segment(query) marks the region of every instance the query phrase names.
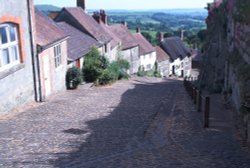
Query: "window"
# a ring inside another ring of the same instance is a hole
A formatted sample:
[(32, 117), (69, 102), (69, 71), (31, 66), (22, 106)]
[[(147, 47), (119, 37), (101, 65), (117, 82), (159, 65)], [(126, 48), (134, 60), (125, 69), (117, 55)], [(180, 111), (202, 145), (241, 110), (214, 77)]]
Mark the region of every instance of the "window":
[(3, 68), (9, 67), (16, 64), (20, 63), (19, 43), (18, 38), (17, 30), (17, 26), (14, 24), (0, 24), (0, 66), (1, 70)]
[(151, 69), (152, 65), (151, 67), (151, 64), (149, 64), (146, 66), (148, 70)]
[(61, 45), (58, 45), (54, 47), (54, 52), (55, 66), (56, 68), (60, 66), (62, 62), (61, 58), (62, 56), (61, 49)]
[(108, 47), (106, 43), (104, 46), (104, 52), (107, 53), (108, 51)]

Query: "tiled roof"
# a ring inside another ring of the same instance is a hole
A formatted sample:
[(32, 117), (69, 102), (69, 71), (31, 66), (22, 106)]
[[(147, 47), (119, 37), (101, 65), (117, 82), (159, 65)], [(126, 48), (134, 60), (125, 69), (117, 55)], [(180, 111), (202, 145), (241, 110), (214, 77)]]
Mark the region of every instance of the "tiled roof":
[(178, 58), (182, 59), (186, 57), (186, 56), (190, 56), (190, 49), (187, 48), (179, 37), (167, 37), (169, 38), (165, 38), (161, 43), (161, 46), (164, 51), (169, 55), (172, 60), (172, 61), (178, 59)]
[(64, 8), (62, 11), (64, 10), (68, 12), (72, 17), (74, 17), (77, 22), (92, 36), (99, 41), (103, 42), (104, 43), (110, 42), (112, 39), (109, 34), (107, 34), (103, 28), (94, 20), (94, 18), (86, 13), (85, 12), (82, 8), (78, 7), (72, 7), (70, 8)]
[(99, 24), (104, 28), (102, 29), (106, 29), (105, 30), (112, 38), (111, 43), (111, 47), (112, 49), (120, 43), (121, 41), (117, 36), (111, 29), (109, 25), (107, 25), (102, 22)]
[(133, 36), (129, 31), (127, 27), (122, 24), (114, 24), (116, 25), (111, 25), (110, 27), (112, 31), (113, 32), (114, 32), (117, 37), (119, 37), (122, 42), (122, 48), (123, 50), (135, 47), (139, 45), (135, 40)]
[(96, 40), (92, 37), (84, 33), (73, 27), (65, 22), (58, 22), (57, 24), (65, 33), (70, 35), (70, 36), (68, 40), (68, 60), (70, 60), (72, 61), (82, 57), (88, 53), (89, 52), (90, 52), (92, 46), (94, 46), (98, 47), (102, 45)]
[(170, 59), (169, 55), (161, 48), (158, 46), (155, 47), (156, 51), (157, 61), (160, 62), (165, 61)]
[(36, 42), (38, 45), (43, 47), (54, 43), (58, 41), (63, 39), (63, 38), (67, 37), (67, 34), (64, 33), (63, 30), (58, 27), (55, 22), (46, 16), (41, 12), (36, 9), (35, 12), (36, 33)]
[(139, 54), (142, 55), (143, 55), (154, 52), (155, 50), (155, 49), (145, 38), (141, 33), (137, 33), (133, 34), (134, 38), (139, 45)]

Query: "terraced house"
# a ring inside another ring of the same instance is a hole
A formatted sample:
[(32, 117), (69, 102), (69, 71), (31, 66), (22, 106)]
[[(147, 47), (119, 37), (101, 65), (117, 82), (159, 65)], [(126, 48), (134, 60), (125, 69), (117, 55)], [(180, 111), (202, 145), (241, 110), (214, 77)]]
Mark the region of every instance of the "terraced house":
[(68, 36), (69, 34), (68, 45), (68, 57), (67, 59), (68, 63), (68, 67), (72, 67), (74, 66), (80, 69), (83, 67), (84, 57), (84, 56), (90, 52), (92, 47), (95, 46), (99, 49), (102, 45), (97, 40), (90, 36), (82, 32), (81, 31), (65, 22), (58, 22), (57, 24)]
[(183, 77), (190, 76), (191, 74), (192, 65), (191, 50), (185, 46), (180, 37), (173, 37), (163, 38), (163, 36), (161, 33), (160, 42), (160, 46), (170, 57), (170, 75), (174, 75), (179, 77)]
[(65, 76), (67, 68), (67, 43), (68, 35), (52, 20), (48, 17), (43, 14), (43, 13), (36, 10), (35, 13), (36, 40), (37, 50), (38, 66), (39, 74), (38, 76), (40, 101), (44, 101), (48, 96), (52, 94), (66, 89), (65, 84)]
[(154, 47), (148, 42), (146, 38), (142, 35), (139, 27), (137, 27), (137, 33), (133, 34), (133, 36), (135, 40), (139, 45), (139, 51), (140, 65), (143, 69), (144, 71), (148, 71), (152, 70), (155, 64), (156, 60), (156, 52)]
[(93, 17), (86, 13), (85, 6), (85, 1), (83, 0), (78, 0), (77, 3), (78, 7), (72, 7), (64, 8), (62, 9), (54, 20), (57, 22), (65, 22), (81, 31), (82, 32), (90, 36), (96, 40), (102, 45), (98, 48), (101, 54), (105, 56), (109, 59), (111, 59), (111, 43), (112, 37), (97, 23)]
[(129, 72), (130, 74), (134, 74), (137, 73), (140, 65), (139, 50), (139, 45), (136, 41), (132, 34), (129, 32), (126, 21), (122, 24), (115, 24), (110, 26), (110, 27), (112, 31), (121, 41), (121, 52), (122, 58), (127, 60), (130, 64), (130, 68)]
[(38, 91), (38, 87), (36, 87), (37, 79), (35, 75), (37, 72), (34, 71), (36, 66), (36, 59), (34, 56), (34, 37), (32, 33), (34, 31), (33, 28), (34, 19), (33, 0), (10, 0), (8, 1), (1, 1), (0, 10), (0, 113), (4, 113), (27, 102), (31, 101), (39, 98)]

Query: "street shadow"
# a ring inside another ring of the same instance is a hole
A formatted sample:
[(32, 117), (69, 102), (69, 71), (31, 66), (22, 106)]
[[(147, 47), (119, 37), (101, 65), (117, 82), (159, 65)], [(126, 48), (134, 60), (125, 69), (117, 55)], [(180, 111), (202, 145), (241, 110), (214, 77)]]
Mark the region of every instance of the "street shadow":
[[(112, 158), (121, 157), (130, 149), (136, 146), (136, 143), (143, 141), (145, 131), (150, 123), (152, 122), (152, 118), (160, 107), (162, 101), (167, 95), (171, 87), (182, 82), (176, 80), (166, 79), (159, 83), (151, 82), (148, 80), (133, 80), (134, 85), (133, 89), (127, 90), (121, 97), (121, 102), (115, 107), (111, 106), (109, 114), (105, 117), (83, 123), (83, 124), (87, 125), (87, 130), (83, 128), (70, 128), (60, 131), (66, 134), (72, 134), (77, 135), (75, 142), (70, 140), (69, 144), (72, 143), (72, 146), (78, 146), (78, 149), (72, 149), (72, 151), (68, 153), (51, 153), (56, 160), (50, 160), (50, 164), (55, 167), (61, 168), (66, 167), (73, 167), (77, 165), (79, 167), (100, 167), (100, 163), (107, 162)], [(79, 139), (85, 139), (80, 142)]]

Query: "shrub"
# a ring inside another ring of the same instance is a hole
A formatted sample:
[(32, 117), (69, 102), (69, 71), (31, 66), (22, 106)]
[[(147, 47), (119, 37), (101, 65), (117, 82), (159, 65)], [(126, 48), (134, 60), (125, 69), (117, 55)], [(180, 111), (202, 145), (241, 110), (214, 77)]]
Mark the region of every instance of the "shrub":
[(101, 74), (98, 78), (96, 82), (97, 85), (105, 85), (113, 83), (116, 79), (117, 81), (117, 75), (109, 69), (104, 69), (106, 70), (103, 70)]
[(93, 47), (89, 53), (85, 56), (83, 69), (82, 69), (84, 80), (87, 82), (92, 82), (96, 81), (99, 76), (101, 75), (103, 70), (107, 68), (109, 64), (107, 59), (103, 56), (101, 56), (97, 48)]
[(137, 74), (137, 76), (141, 77), (146, 75), (147, 73), (145, 71), (143, 66), (141, 66), (143, 65), (139, 66)]
[(71, 67), (73, 68), (69, 68), (67, 71), (66, 76), (66, 88), (69, 89), (76, 89), (78, 86), (82, 81), (81, 74), (79, 69), (75, 67)]

